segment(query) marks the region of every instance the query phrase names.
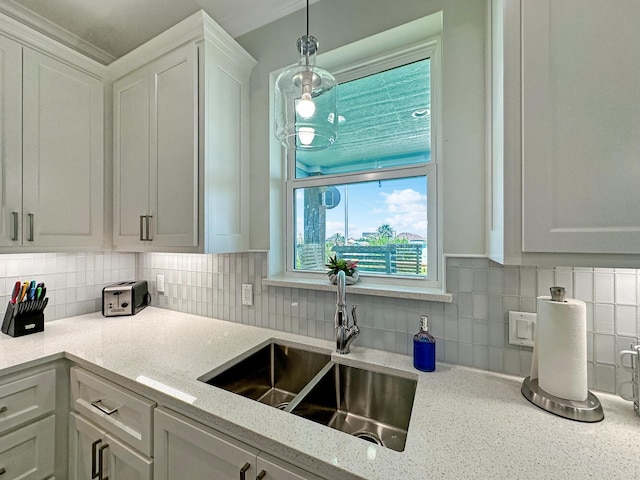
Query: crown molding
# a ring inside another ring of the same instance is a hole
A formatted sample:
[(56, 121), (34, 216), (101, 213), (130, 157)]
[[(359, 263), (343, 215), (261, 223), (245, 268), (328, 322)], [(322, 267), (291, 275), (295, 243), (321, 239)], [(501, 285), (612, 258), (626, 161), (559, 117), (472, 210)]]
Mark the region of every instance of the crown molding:
[(11, 18), (69, 47), (104, 65), (108, 65), (117, 58), (110, 54), (41, 16), (21, 5), (16, 3), (12, 0), (0, 0), (0, 12)]

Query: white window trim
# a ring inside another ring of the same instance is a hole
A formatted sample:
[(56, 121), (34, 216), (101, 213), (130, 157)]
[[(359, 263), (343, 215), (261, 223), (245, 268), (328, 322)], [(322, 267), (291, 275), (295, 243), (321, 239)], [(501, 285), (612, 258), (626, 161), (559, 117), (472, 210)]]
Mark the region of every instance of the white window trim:
[[(442, 141), (441, 136), (442, 114), (442, 94), (441, 35), (442, 13), (435, 14), (318, 56), (318, 64), (331, 71), (340, 83), (426, 58), (431, 58), (431, 113), (433, 120), (431, 130), (431, 162), (423, 167), (427, 173), (428, 189), (428, 205), (436, 205), (434, 212), (430, 212), (428, 238), (437, 240), (436, 252), (427, 251), (430, 269), (434, 263), (438, 278), (432, 280), (409, 278), (394, 278), (386, 276), (362, 278), (358, 284), (348, 287), (352, 293), (356, 293), (433, 301), (452, 302), (451, 295), (444, 293), (445, 280), (444, 275), (442, 206), (443, 202), (442, 179)], [(270, 121), (270, 232), (269, 273), (263, 284), (296, 288), (323, 290), (335, 290), (323, 273), (295, 272), (292, 267), (292, 255), (286, 255), (293, 227), (293, 199), (286, 186), (287, 166), (296, 155), (287, 160), (287, 154), (273, 136), (273, 125)], [(276, 77), (284, 69), (270, 73), (271, 112), (273, 108), (273, 89)], [(320, 177), (317, 181), (325, 185), (331, 184), (332, 180)], [(345, 182), (343, 177), (336, 180), (336, 184)], [(425, 39), (425, 32), (429, 32), (432, 36)], [(402, 167), (388, 171), (401, 171)], [(435, 213), (435, 222), (430, 218)]]

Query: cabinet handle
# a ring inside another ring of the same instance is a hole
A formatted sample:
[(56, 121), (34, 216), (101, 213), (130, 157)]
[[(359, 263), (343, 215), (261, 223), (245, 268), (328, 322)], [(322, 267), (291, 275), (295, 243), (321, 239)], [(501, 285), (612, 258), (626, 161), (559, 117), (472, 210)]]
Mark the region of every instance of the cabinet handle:
[(5, 472), (6, 474), (6, 472), (5, 468), (1, 467), (0, 468), (0, 475), (3, 475)]
[(140, 215), (140, 241), (144, 241), (145, 240), (144, 235), (144, 220), (145, 216), (144, 215)]
[(18, 239), (18, 229), (19, 213), (17, 212), (12, 212), (12, 222), (13, 232), (11, 238), (12, 241), (17, 241)]
[(27, 240), (32, 242), (33, 240), (34, 242), (34, 214), (29, 212), (28, 217), (29, 231), (28, 239)]
[(240, 470), (240, 480), (246, 480), (246, 473), (249, 469), (251, 466), (251, 464), (249, 463), (245, 463), (243, 467)]
[(110, 409), (109, 409), (102, 404), (102, 400), (98, 400), (93, 402), (90, 404), (107, 415), (111, 415), (116, 412), (117, 412), (118, 408)]
[(1, 406), (0, 409), (0, 414), (6, 412), (8, 409), (9, 408), (5, 406)]
[(153, 217), (149, 215), (150, 216), (146, 216), (146, 240), (148, 241), (152, 241), (152, 239), (150, 235), (150, 219)]
[(97, 464), (96, 460), (97, 458), (97, 452), (96, 448), (98, 444), (102, 442), (102, 441), (103, 440), (99, 439), (92, 443), (91, 458), (91, 478), (93, 479), (98, 478), (99, 472), (96, 468)]
[(265, 477), (267, 473), (265, 470), (261, 470), (261, 472), (256, 476), (256, 480), (263, 480)]
[(103, 470), (104, 465), (103, 464), (103, 451), (110, 446), (108, 445), (110, 444), (106, 444), (100, 447), (99, 446), (98, 459), (98, 480), (108, 480), (108, 476), (103, 476), (104, 471)]

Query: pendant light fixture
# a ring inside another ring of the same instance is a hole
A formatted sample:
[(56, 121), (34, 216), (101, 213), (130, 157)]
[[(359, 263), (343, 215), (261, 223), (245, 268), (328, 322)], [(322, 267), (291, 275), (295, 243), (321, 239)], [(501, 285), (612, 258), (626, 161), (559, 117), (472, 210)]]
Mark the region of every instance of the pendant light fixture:
[(275, 85), (275, 136), (285, 148), (307, 151), (322, 150), (332, 145), (337, 137), (337, 86), (335, 78), (328, 72), (315, 65), (318, 43), (315, 37), (309, 35), (309, 0), (307, 0), (306, 12), (307, 26), (307, 34), (297, 39), (298, 64), (282, 72), (277, 78)]

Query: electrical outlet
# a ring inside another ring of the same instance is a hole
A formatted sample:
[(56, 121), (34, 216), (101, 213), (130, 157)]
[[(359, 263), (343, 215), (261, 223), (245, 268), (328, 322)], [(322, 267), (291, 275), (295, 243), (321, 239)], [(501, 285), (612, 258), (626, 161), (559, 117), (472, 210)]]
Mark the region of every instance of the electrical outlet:
[(252, 306), (253, 304), (253, 293), (252, 284), (242, 284), (242, 305)]
[(165, 282), (164, 275), (157, 275), (156, 282), (157, 292), (160, 293), (164, 293), (165, 291)]

